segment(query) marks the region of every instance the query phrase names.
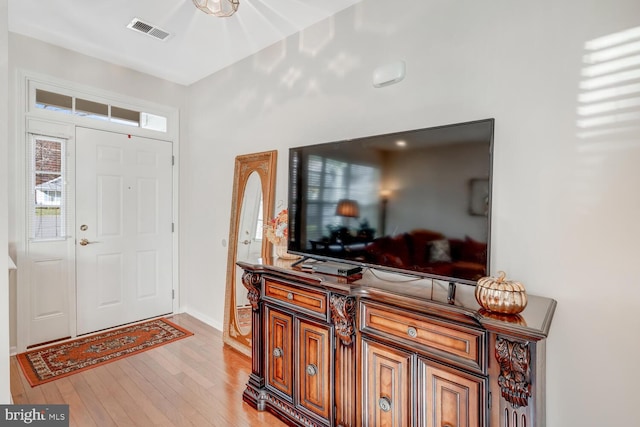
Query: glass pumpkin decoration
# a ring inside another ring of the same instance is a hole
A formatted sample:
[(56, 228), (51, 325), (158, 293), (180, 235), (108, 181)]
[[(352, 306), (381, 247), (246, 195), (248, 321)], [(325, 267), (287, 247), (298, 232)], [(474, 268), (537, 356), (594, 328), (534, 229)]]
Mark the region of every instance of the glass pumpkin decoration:
[(499, 271), (499, 277), (484, 277), (478, 280), (475, 291), (475, 296), (478, 303), (485, 309), (491, 312), (505, 314), (516, 314), (522, 312), (527, 304), (527, 297), (525, 289), (521, 283), (514, 281), (506, 280), (506, 273), (503, 271)]

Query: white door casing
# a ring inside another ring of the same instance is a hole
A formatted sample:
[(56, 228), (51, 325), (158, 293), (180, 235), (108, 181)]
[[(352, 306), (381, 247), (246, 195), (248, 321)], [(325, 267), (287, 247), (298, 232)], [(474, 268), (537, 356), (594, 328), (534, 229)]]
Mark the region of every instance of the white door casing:
[[(75, 161), (76, 127), (82, 127), (146, 137), (172, 146), (176, 165), (172, 168), (171, 195), (173, 200), (170, 209), (176, 227), (171, 237), (171, 285), (175, 290), (175, 298), (171, 302), (170, 312), (179, 309), (179, 266), (178, 261), (179, 237), (179, 210), (176, 202), (179, 197), (179, 110), (173, 107), (153, 103), (94, 88), (80, 86), (76, 83), (18, 69), (19, 90), (27, 96), (17, 97), (19, 117), (16, 135), (23, 135), (16, 140), (15, 157), (20, 160), (15, 165), (16, 178), (13, 233), (17, 236), (9, 248), (15, 251), (19, 274), (15, 274), (16, 288), (16, 322), (15, 345), (10, 351), (22, 352), (35, 345), (78, 335), (77, 324), (76, 253), (79, 222), (75, 222)], [(66, 206), (64, 218), (65, 233), (54, 238), (40, 235), (33, 238), (34, 220), (44, 220), (33, 204), (34, 199), (40, 204), (33, 188), (33, 152), (30, 148), (34, 137), (63, 139), (66, 149), (66, 162), (64, 187), (66, 194)], [(139, 127), (97, 117), (38, 105), (37, 90), (90, 100), (107, 105), (112, 105), (141, 112)], [(163, 128), (156, 122), (148, 124), (142, 114), (166, 120)]]
[(77, 334), (79, 335), (172, 312), (172, 144), (168, 142), (99, 130), (77, 127), (76, 132), (76, 217), (74, 233), (76, 237), (76, 296)]

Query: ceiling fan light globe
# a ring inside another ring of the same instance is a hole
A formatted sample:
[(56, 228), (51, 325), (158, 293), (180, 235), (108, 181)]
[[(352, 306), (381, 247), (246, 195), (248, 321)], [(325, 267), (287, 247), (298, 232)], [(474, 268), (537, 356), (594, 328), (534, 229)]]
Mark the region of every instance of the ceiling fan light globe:
[(234, 14), (238, 10), (239, 4), (239, 0), (193, 0), (194, 5), (199, 9), (204, 12), (218, 17), (228, 17)]

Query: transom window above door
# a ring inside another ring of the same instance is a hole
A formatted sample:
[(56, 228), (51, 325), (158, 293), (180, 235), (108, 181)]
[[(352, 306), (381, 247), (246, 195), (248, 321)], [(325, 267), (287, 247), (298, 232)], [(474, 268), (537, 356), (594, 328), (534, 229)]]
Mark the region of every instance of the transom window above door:
[(98, 120), (109, 121), (125, 125), (139, 127), (143, 129), (153, 130), (167, 133), (167, 117), (146, 112), (129, 109), (109, 104), (40, 89), (35, 89), (35, 102), (33, 106), (37, 109), (41, 109), (55, 111), (64, 114), (71, 114)]

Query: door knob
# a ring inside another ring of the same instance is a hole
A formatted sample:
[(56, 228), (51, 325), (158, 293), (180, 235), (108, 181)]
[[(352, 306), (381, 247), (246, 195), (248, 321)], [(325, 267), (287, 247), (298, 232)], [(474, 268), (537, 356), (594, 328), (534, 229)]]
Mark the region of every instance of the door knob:
[(84, 238), (82, 239), (81, 239), (79, 243), (81, 246), (85, 246), (91, 243), (93, 243), (88, 240), (89, 239)]
[(314, 376), (317, 374), (318, 370), (317, 366), (313, 364), (309, 364), (306, 368), (306, 373), (310, 376)]
[(378, 402), (379, 408), (384, 412), (389, 412), (391, 409), (391, 400), (387, 397), (381, 397)]

